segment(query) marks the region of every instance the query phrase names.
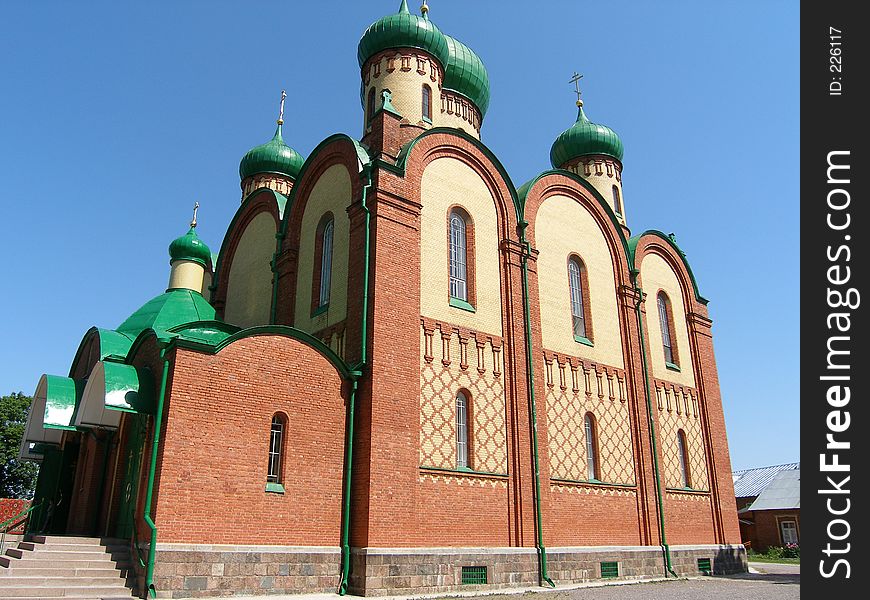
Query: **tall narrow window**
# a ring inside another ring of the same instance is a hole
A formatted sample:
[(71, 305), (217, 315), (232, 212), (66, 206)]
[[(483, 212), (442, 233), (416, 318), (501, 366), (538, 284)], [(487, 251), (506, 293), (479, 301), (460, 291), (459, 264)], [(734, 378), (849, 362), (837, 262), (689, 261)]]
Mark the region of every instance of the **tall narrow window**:
[(458, 469), (469, 468), (468, 452), (469, 448), (468, 427), (468, 399), (464, 392), (459, 391), (456, 397), (456, 463)]
[(282, 457), (282, 447), (284, 431), (284, 422), (279, 415), (275, 415), (272, 420), (271, 426), (269, 446), (268, 460), (267, 483), (281, 483)]
[(428, 85), (424, 84), (422, 87), (422, 115), (424, 119), (430, 122), (432, 118), (431, 105), (431, 89)]
[(579, 261), (575, 258), (571, 258), (568, 263), (569, 285), (573, 332), (574, 338), (588, 338), (583, 297), (583, 278), (582, 267)]
[(614, 209), (617, 214), (622, 215), (623, 212), (621, 199), (619, 189), (617, 185), (612, 185), (612, 191), (614, 203)]
[(334, 230), (334, 220), (330, 219), (324, 226), (322, 232), (320, 271), (319, 294), (319, 302), (318, 307), (329, 305), (331, 284), (332, 257)]
[(584, 420), (585, 433), (586, 439), (587, 461), (587, 476), (588, 480), (599, 480), (599, 468), (598, 462), (596, 428), (594, 418), (591, 413), (587, 413)]
[(686, 439), (684, 431), (680, 429), (677, 434), (678, 454), (680, 465), (680, 472), (682, 480), (682, 486), (686, 488), (690, 488), (691, 484), (689, 464), (687, 449)]
[(456, 211), (452, 211), (450, 217), (450, 248), (449, 255), (450, 277), (450, 297), (468, 302), (467, 257), (467, 228), (465, 219)]
[(676, 354), (673, 341), (671, 326), (672, 320), (670, 308), (670, 303), (664, 292), (660, 292), (657, 297), (657, 301), (659, 317), (661, 328), (662, 339), (664, 355), (666, 363), (676, 366)]
[(374, 116), (375, 108), (375, 90), (373, 86), (369, 92), (367, 102), (367, 111), (366, 122), (369, 123)]

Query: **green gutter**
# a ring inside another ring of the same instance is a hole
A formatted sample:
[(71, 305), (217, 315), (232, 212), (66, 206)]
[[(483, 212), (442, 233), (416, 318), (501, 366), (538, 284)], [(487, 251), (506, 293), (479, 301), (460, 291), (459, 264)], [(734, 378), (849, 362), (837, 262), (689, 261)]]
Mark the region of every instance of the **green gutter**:
[(165, 348), (160, 351), (160, 356), (163, 361), (163, 368), (160, 388), (154, 424), (154, 428), (150, 466), (144, 512), (144, 519), (151, 531), (145, 582), (147, 593), (151, 598), (156, 598), (156, 590), (153, 583), (156, 552), (157, 534), (157, 528), (151, 516), (151, 511), (153, 496), (155, 476), (162, 422), (162, 418), (169, 367), (169, 359), (165, 357), (167, 349)]
[(358, 389), (358, 380), (367, 361), (367, 341), (369, 286), (370, 269), (371, 213), (367, 205), (367, 192), (371, 185), (371, 166), (363, 166), (362, 177), (366, 177), (366, 183), (362, 186), (361, 204), (365, 214), (365, 235), (362, 310), (361, 329), (361, 352), (359, 361), (352, 371), (352, 386), (348, 408), (348, 431), (346, 447), (344, 486), (344, 504), (342, 516), (341, 537), (342, 568), (338, 593), (342, 596), (347, 595), (350, 566), (350, 548), (349, 543), (351, 504), (351, 496), (353, 448), (355, 428), (355, 402)]
[(643, 373), (644, 377), (649, 430), (651, 443), (658, 509), (660, 534), (666, 572), (665, 577), (669, 573), (675, 577), (679, 577), (672, 568), (669, 546), (666, 541), (664, 510), (658, 461), (658, 455), (654, 425), (647, 355), (645, 347), (645, 340), (640, 306), (643, 300), (643, 292), (636, 282), (639, 271), (633, 270), (631, 274), (635, 291), (637, 295), (635, 306), (640, 343)]
[(525, 236), (525, 230), (528, 225), (523, 219), (519, 224), (520, 241), (524, 250), (521, 256), (523, 277), (522, 283), (525, 335), (527, 380), (532, 428), (535, 487), (535, 508), (537, 528), (537, 537), (536, 544), (539, 560), (541, 580), (555, 588), (555, 584), (547, 575), (547, 557), (543, 539), (542, 520), (540, 500), (540, 485), (536, 406), (534, 390), (532, 344), (528, 281), (528, 259), (531, 253), (531, 247)]

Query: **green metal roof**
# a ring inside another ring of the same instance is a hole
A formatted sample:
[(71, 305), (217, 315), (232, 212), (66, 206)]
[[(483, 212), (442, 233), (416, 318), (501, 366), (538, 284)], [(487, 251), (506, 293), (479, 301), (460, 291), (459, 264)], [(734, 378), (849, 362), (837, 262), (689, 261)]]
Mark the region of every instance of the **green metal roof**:
[(299, 172), (304, 161), (303, 157), (284, 142), (282, 135), (282, 125), (279, 124), (273, 137), (270, 141), (248, 151), (241, 160), (239, 170), (241, 180), (259, 173), (275, 173), (282, 174), (295, 179)]
[(191, 322), (215, 320), (215, 309), (197, 292), (185, 289), (172, 289), (150, 300), (135, 312), (118, 327), (118, 331), (134, 338), (146, 329), (151, 328), (158, 332), (167, 330), (173, 327)]
[(448, 61), (446, 66), (443, 84), (444, 88), (457, 92), (470, 99), (484, 115), (488, 108), (490, 97), (490, 90), (488, 74), (478, 55), (461, 42), (445, 34), (449, 53)]
[(204, 267), (208, 268), (211, 260), (211, 252), (207, 245), (198, 237), (195, 231), (195, 226), (192, 226), (186, 234), (174, 240), (169, 247), (169, 251), (171, 262), (178, 260), (186, 260), (196, 262)]
[(560, 168), (568, 161), (581, 156), (596, 154), (610, 156), (621, 161), (624, 149), (621, 140), (613, 130), (606, 126), (592, 123), (585, 114), (581, 105), (578, 109), (578, 116), (574, 125), (559, 135), (551, 147), (550, 158), (553, 168)]
[(66, 377), (51, 375), (43, 375), (45, 382), (45, 407), (42, 421), (43, 427), (56, 429), (69, 430), (75, 429), (72, 423), (75, 411), (80, 400), (84, 389), (85, 380), (76, 380)]
[(383, 50), (395, 48), (416, 48), (424, 50), (435, 57), (443, 67), (447, 65), (449, 57), (447, 41), (442, 33), (427, 17), (411, 14), (408, 9), (406, 0), (402, 0), (398, 13), (383, 17), (370, 25), (364, 33), (358, 45), (358, 60), (360, 68), (368, 59)]

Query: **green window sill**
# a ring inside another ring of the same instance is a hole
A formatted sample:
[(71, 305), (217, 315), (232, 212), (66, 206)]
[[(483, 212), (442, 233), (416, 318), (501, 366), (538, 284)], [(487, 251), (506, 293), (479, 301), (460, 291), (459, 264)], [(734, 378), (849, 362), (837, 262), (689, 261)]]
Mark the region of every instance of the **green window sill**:
[(328, 311), (329, 306), (329, 302), (318, 307), (311, 313), (311, 317), (317, 316), (322, 314)]
[(422, 117), (423, 122), (430, 124), (432, 124), (432, 120), (429, 118), (425, 116)]
[(451, 297), (449, 303), (451, 307), (459, 308), (459, 309), (474, 313), (477, 310), (471, 304), (466, 301), (456, 298)]
[(265, 487), (265, 491), (272, 493), (284, 494), (285, 490), (282, 484), (274, 482), (267, 482)]
[(594, 345), (592, 341), (585, 337), (584, 336), (574, 335), (574, 341), (588, 346), (593, 347)]
[(665, 364), (667, 369), (678, 372), (682, 372), (679, 366), (673, 363), (665, 361), (667, 362)]

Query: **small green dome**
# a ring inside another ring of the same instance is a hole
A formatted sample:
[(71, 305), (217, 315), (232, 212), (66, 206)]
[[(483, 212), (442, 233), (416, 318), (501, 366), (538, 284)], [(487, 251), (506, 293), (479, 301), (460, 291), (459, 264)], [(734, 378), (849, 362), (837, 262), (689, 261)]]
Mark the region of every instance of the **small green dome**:
[(263, 173), (275, 173), (282, 174), (294, 179), (296, 178), (304, 162), (304, 158), (285, 143), (282, 137), (282, 125), (279, 124), (273, 138), (268, 142), (252, 149), (245, 154), (240, 163), (239, 171), (241, 180), (253, 175)]
[(169, 251), (171, 262), (178, 260), (186, 260), (196, 262), (207, 268), (211, 260), (211, 252), (207, 245), (197, 236), (194, 225), (186, 234), (174, 240), (169, 247)]
[(161, 332), (179, 325), (200, 321), (208, 321), (217, 319), (214, 308), (197, 292), (185, 289), (171, 289), (149, 301), (137, 310), (118, 327), (117, 331), (133, 339), (146, 329), (150, 328), (156, 331)]
[(398, 13), (381, 18), (368, 27), (360, 40), (358, 47), (358, 60), (361, 68), (367, 60), (382, 50), (397, 48), (418, 48), (426, 51), (435, 57), (443, 67), (448, 63), (449, 55), (447, 41), (441, 31), (426, 17), (411, 14), (408, 9), (406, 0), (402, 0)]
[(593, 123), (587, 118), (581, 105), (578, 109), (578, 116), (574, 125), (559, 135), (551, 147), (550, 158), (553, 168), (559, 168), (570, 160), (582, 156), (595, 154), (609, 156), (621, 161), (624, 149), (621, 140), (613, 130), (606, 126)]
[(447, 41), (449, 56), (444, 75), (443, 88), (455, 91), (470, 99), (477, 107), (483, 116), (486, 113), (490, 98), (490, 90), (488, 74), (480, 58), (468, 47), (459, 41), (445, 34), (444, 36)]

